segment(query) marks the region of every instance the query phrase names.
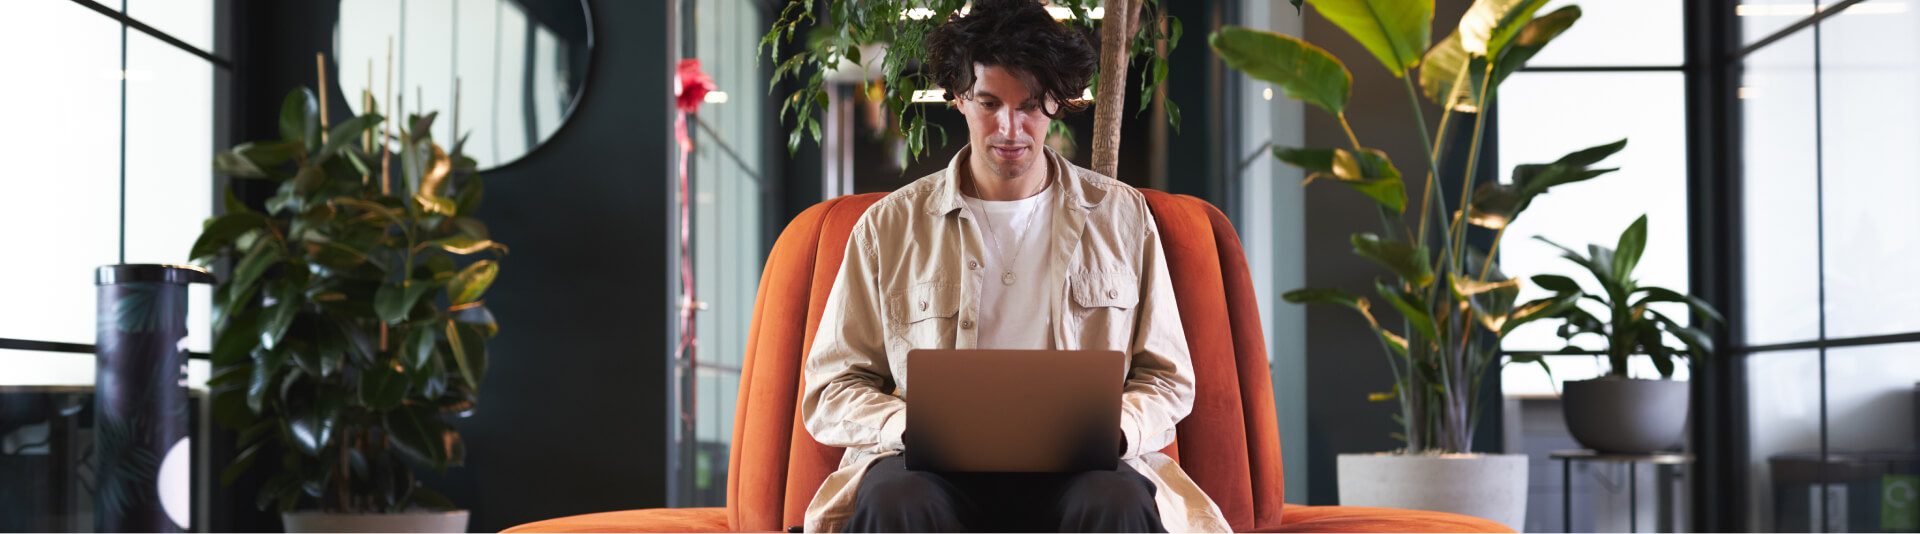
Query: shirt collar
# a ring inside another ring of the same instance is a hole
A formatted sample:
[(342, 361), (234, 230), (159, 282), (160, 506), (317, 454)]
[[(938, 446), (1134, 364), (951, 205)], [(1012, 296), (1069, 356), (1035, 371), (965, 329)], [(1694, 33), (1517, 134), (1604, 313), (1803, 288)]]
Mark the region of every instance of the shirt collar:
[[(1075, 205), (1090, 210), (1096, 207), (1104, 198), (1106, 190), (1092, 185), (1079, 175), (1082, 170), (1049, 147), (1042, 147), (1049, 169), (1049, 180), (1066, 197), (1064, 201), (1069, 205)], [(961, 148), (951, 160), (934, 185), (934, 195), (928, 205), (929, 215), (943, 216), (953, 213), (962, 208), (964, 200), (959, 190), (958, 176), (962, 165), (966, 164), (973, 148), (969, 145)]]

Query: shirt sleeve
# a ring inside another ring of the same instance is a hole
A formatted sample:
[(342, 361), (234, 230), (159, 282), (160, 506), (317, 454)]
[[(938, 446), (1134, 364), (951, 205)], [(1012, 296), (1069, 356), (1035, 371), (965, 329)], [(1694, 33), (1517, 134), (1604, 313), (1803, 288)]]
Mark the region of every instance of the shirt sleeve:
[(1156, 225), (1152, 216), (1143, 203), (1140, 216), (1144, 218), (1145, 237), (1141, 252), (1141, 296), (1131, 349), (1129, 373), (1122, 397), (1121, 431), (1126, 443), (1122, 458), (1129, 459), (1163, 449), (1175, 440), (1177, 424), (1190, 413), (1194, 399), (1194, 375), (1185, 334)]
[(876, 286), (877, 259), (872, 248), (872, 234), (864, 218), (853, 230), (843, 262), (831, 288), (813, 344), (804, 364), (804, 395), (801, 401), (804, 425), (815, 440), (827, 446), (884, 450), (903, 450), (902, 436), (905, 420), (905, 401), (891, 394), (896, 383), (887, 359), (885, 345), (886, 325), (882, 317), (883, 298)]

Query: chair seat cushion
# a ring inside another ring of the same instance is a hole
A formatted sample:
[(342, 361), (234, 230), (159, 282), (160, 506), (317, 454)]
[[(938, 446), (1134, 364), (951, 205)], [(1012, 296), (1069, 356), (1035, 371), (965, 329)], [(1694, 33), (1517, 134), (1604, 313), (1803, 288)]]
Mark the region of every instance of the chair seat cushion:
[(722, 507), (705, 508), (664, 508), (631, 510), (585, 514), (552, 519), (519, 525), (502, 531), (507, 533), (524, 532), (560, 532), (583, 533), (612, 532), (726, 532), (730, 530), (726, 510)]
[(1282, 509), (1282, 524), (1276, 529), (1258, 530), (1264, 532), (1461, 532), (1513, 532), (1513, 530), (1495, 521), (1464, 515), (1438, 512), (1369, 507), (1287, 505)]

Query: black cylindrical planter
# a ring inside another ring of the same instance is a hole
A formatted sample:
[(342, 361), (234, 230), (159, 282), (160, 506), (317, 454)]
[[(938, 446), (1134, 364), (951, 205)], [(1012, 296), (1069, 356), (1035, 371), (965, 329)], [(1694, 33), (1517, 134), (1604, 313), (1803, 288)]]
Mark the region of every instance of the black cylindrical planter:
[(191, 451), (185, 383), (188, 283), (211, 283), (213, 279), (205, 270), (189, 266), (136, 264), (104, 266), (97, 270), (98, 299), (96, 344), (97, 364), (95, 400), (95, 530), (103, 532), (181, 532), (190, 527)]

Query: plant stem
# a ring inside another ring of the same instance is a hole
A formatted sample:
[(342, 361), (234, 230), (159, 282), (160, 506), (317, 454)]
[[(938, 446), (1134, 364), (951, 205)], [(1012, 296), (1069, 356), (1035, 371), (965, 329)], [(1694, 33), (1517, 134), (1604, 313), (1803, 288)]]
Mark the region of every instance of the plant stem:
[[(1463, 213), (1470, 208), (1473, 195), (1473, 182), (1477, 168), (1483, 137), (1485, 117), (1488, 111), (1487, 105), (1494, 88), (1483, 85), (1480, 92), (1471, 140), (1466, 169), (1462, 181), (1460, 212)], [(1454, 272), (1459, 272), (1460, 260), (1464, 255), (1458, 252), (1464, 249), (1468, 225), (1464, 219), (1457, 217), (1453, 247)], [(1491, 80), (1492, 63), (1490, 62), (1484, 80)]]
[(1362, 147), (1348, 121), (1344, 115), (1344, 111), (1336, 115), (1355, 152), (1361, 151)]
[(1442, 130), (1430, 136), (1416, 92), (1409, 77), (1402, 77), (1403, 83), (1414, 118), (1423, 143), (1428, 170), (1421, 198), (1417, 238), (1416, 245), (1424, 245), (1426, 238), (1428, 206), (1432, 198), (1432, 191), (1435, 178), (1439, 173), (1437, 161), (1437, 136), (1444, 136), (1444, 128), (1451, 109), (1449, 105), (1443, 113), (1441, 124)]

